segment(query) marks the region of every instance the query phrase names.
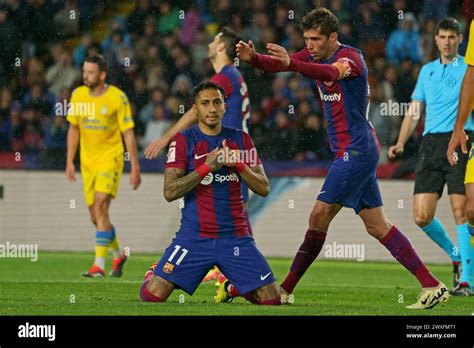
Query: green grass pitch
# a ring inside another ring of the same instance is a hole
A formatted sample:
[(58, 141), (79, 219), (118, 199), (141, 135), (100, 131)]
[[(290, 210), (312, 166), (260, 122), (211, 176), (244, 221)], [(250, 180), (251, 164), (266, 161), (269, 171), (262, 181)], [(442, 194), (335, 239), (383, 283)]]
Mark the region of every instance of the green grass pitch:
[[(276, 307), (256, 306), (239, 297), (231, 303), (215, 305), (213, 299), (215, 288), (212, 283), (202, 283), (192, 297), (181, 291), (175, 291), (166, 303), (142, 303), (139, 299), (138, 292), (145, 272), (151, 263), (159, 257), (152, 255), (132, 255), (125, 266), (123, 278), (88, 279), (80, 277), (80, 272), (87, 269), (93, 257), (92, 253), (54, 252), (40, 252), (36, 263), (26, 259), (1, 259), (0, 265), (0, 315), (183, 315), (455, 315), (470, 316), (474, 314), (473, 298), (452, 297), (445, 305), (439, 305), (430, 310), (406, 310), (405, 306), (415, 301), (420, 289), (417, 280), (397, 263), (335, 261), (316, 261), (308, 271), (296, 289), (294, 304)], [(291, 260), (270, 258), (269, 262), (278, 280), (282, 280), (289, 268)], [(452, 286), (451, 265), (430, 265), (431, 271), (450, 287)]]

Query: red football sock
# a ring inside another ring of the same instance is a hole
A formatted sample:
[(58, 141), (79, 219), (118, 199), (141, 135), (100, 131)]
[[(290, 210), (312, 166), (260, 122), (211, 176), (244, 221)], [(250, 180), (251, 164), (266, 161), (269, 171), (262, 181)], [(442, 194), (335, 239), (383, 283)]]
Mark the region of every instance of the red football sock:
[(236, 297), (241, 296), (240, 292), (238, 291), (236, 287), (231, 284), (230, 283), (227, 289), (227, 292), (230, 297)]
[(319, 254), (325, 241), (327, 233), (322, 231), (308, 229), (305, 235), (305, 238), (293, 260), (290, 271), (281, 286), (284, 290), (291, 294), (299, 281), (309, 267), (317, 257)]
[(389, 232), (380, 242), (389, 250), (393, 257), (415, 276), (421, 284), (423, 288), (437, 286), (439, 282), (430, 272), (423, 263), (419, 257), (406, 236), (393, 225)]
[(154, 295), (147, 289), (147, 285), (149, 281), (149, 279), (142, 284), (140, 291), (140, 296), (142, 300), (142, 301), (149, 302), (165, 302), (159, 297)]

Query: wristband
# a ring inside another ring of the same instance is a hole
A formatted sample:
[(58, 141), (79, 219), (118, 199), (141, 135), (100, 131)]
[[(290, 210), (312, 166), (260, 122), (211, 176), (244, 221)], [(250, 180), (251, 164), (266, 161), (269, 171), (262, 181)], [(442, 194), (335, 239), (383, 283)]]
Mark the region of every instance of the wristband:
[(212, 171), (210, 167), (204, 162), (204, 163), (200, 165), (200, 166), (195, 169), (197, 173), (198, 173), (201, 178), (203, 178), (209, 173)]
[(235, 167), (237, 172), (240, 173), (245, 170), (246, 166), (246, 164), (242, 162), (237, 162)]

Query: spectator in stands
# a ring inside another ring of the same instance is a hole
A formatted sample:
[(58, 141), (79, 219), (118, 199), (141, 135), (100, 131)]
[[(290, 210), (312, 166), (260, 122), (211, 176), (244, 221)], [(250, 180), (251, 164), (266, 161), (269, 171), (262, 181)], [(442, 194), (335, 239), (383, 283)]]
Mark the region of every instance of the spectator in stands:
[(59, 97), (60, 92), (65, 88), (71, 88), (75, 82), (82, 78), (81, 71), (74, 67), (72, 63), (72, 59), (70, 53), (65, 50), (61, 53), (58, 61), (54, 65), (47, 69), (45, 78), (50, 90), (56, 98)]
[(423, 53), (423, 63), (426, 63), (435, 59), (438, 54), (435, 44), (434, 38), (436, 34), (436, 21), (433, 19), (427, 19), (423, 24), (420, 40), (421, 50)]
[(424, 0), (422, 14), (424, 18), (430, 18), (435, 20), (436, 22), (441, 20), (444, 18), (448, 17), (449, 8), (452, 2), (451, 0), (439, 0), (435, 1), (429, 0)]
[(299, 161), (310, 160), (322, 160), (326, 161), (332, 159), (332, 154), (329, 148), (328, 143), (327, 132), (323, 129), (321, 116), (319, 116), (313, 113), (311, 113), (304, 117), (303, 126), (298, 129), (295, 160)]
[(177, 8), (173, 6), (172, 2), (168, 0), (165, 0), (160, 2), (159, 6), (159, 10), (160, 14), (158, 24), (158, 32), (161, 34), (167, 34), (172, 33), (180, 26), (182, 22), (179, 16), (180, 16), (179, 12)]
[(159, 61), (159, 51), (157, 43), (158, 39), (158, 34), (156, 30), (156, 22), (155, 18), (151, 17), (147, 17), (144, 23), (143, 33), (135, 39), (134, 44), (134, 50), (136, 53), (136, 59), (141, 62), (147, 58), (147, 54), (149, 51), (150, 46), (154, 46), (157, 48), (156, 55), (152, 58)]
[(0, 6), (0, 84), (5, 85), (11, 77), (13, 73), (13, 69), (15, 62), (15, 58), (20, 58), (20, 42), (18, 39), (19, 33), (13, 21), (9, 19), (8, 11), (6, 6)]
[(143, 149), (147, 147), (150, 143), (157, 139), (161, 138), (166, 131), (167, 131), (172, 124), (168, 119), (167, 121), (166, 111), (164, 106), (160, 104), (154, 105), (153, 113), (153, 117), (151, 121), (147, 123), (144, 137), (140, 143)]
[(212, 67), (208, 58), (208, 51), (209, 37), (207, 32), (205, 28), (201, 28), (197, 34), (196, 41), (191, 51), (192, 59), (192, 63), (194, 71), (198, 78), (202, 78), (206, 73), (210, 74)]
[(396, 64), (400, 63), (404, 59), (409, 59), (416, 63), (421, 63), (420, 40), (420, 36), (418, 30), (418, 25), (415, 16), (409, 12), (403, 15), (403, 18), (400, 22), (399, 28), (392, 32), (389, 37), (387, 44), (386, 51), (387, 56), (390, 63)]
[[(10, 89), (4, 86), (0, 91), (0, 151), (10, 151), (10, 143), (9, 139), (11, 124), (10, 115), (12, 107), (12, 94)], [(17, 103), (14, 105), (19, 109), (22, 107)]]
[(62, 116), (55, 116), (50, 124), (48, 123), (45, 128), (45, 139), (44, 141), (45, 147), (42, 158), (43, 163), (49, 168), (56, 169), (63, 169), (66, 164), (66, 149), (64, 145), (66, 143), (67, 133), (67, 126), (66, 117)]
[(44, 148), (44, 133), (41, 120), (41, 115), (40, 111), (36, 108), (32, 106), (28, 106), (23, 110), (21, 118), (22, 118), (22, 122), (20, 124), (16, 134), (18, 143), (18, 147), (17, 151), (24, 152), (32, 154), (39, 154)]
[(250, 116), (249, 133), (253, 141), (259, 155), (262, 159), (266, 159), (270, 158), (271, 139), (269, 139), (269, 133), (270, 129), (265, 125), (263, 112), (257, 108), (252, 108)]
[(24, 132), (25, 123), (22, 118), (22, 113), (21, 106), (16, 107), (12, 107), (10, 117), (10, 123), (5, 127), (8, 127), (8, 138), (9, 144), (6, 146), (13, 152), (23, 152), (24, 148), (23, 134)]
[(387, 100), (395, 100), (398, 95), (399, 85), (398, 71), (394, 65), (390, 65), (386, 67), (384, 74), (384, 78), (382, 82), (382, 84), (384, 91), (384, 95)]
[(185, 74), (181, 74), (176, 77), (176, 78), (171, 87), (171, 93), (185, 100), (191, 100), (193, 87), (193, 83), (190, 78), (186, 75)]
[(335, 14), (338, 19), (340, 23), (347, 21), (350, 17), (350, 15), (347, 9), (344, 5), (344, 0), (330, 0), (329, 3), (329, 9)]
[(339, 33), (338, 38), (341, 43), (354, 47), (358, 47), (359, 43), (356, 36), (351, 23), (350, 21), (344, 21), (346, 22), (342, 22)]
[(133, 38), (136, 39), (142, 36), (144, 32), (144, 27), (150, 17), (154, 11), (150, 0), (137, 0), (135, 8), (129, 16), (128, 19), (128, 29)]
[(30, 112), (33, 107), (35, 112), (39, 113), (38, 117), (45, 120), (49, 118), (53, 115), (53, 109), (56, 99), (54, 95), (49, 91), (45, 89), (43, 83), (39, 81), (36, 81), (31, 84), (30, 88), (23, 98), (23, 103), (27, 108), (27, 115), (30, 116)]
[(271, 151), (271, 160), (292, 160), (296, 152), (296, 138), (297, 140), (295, 129), (291, 127), (289, 119), (285, 111), (280, 110), (276, 112), (275, 119), (275, 125), (270, 131), (269, 136), (272, 140)]
[(82, 35), (80, 43), (74, 50), (73, 53), (73, 58), (74, 64), (77, 68), (82, 69), (83, 62), (87, 55), (87, 51), (89, 47), (91, 47), (93, 40), (92, 36), (90, 33), (86, 32), (86, 33)]
[(363, 2), (359, 7), (358, 15), (360, 16), (360, 24), (357, 26), (359, 35), (359, 41), (364, 45), (384, 39), (386, 34), (384, 21), (381, 15), (381, 10), (377, 3), (373, 2)]
[(201, 20), (199, 16), (199, 12), (195, 6), (191, 5), (186, 11), (181, 30), (179, 32), (179, 40), (181, 44), (187, 48), (192, 48), (196, 41), (196, 37), (198, 32), (201, 25)]
[(151, 91), (151, 99), (141, 110), (139, 114), (139, 119), (143, 124), (147, 124), (149, 122), (153, 119), (153, 113), (156, 106), (162, 105), (164, 104), (165, 96), (164, 90), (158, 87)]
[(54, 22), (56, 29), (56, 35), (60, 38), (68, 37), (79, 34), (80, 24), (80, 20), (81, 16), (80, 11), (77, 0), (66, 0), (63, 8), (57, 12), (54, 16)]
[(23, 39), (33, 45), (33, 53), (40, 55), (44, 53), (47, 43), (51, 41), (55, 34), (54, 27), (51, 23), (52, 19), (52, 15), (54, 12), (51, 2), (44, 0), (30, 1), (25, 14), (21, 18), (24, 34)]

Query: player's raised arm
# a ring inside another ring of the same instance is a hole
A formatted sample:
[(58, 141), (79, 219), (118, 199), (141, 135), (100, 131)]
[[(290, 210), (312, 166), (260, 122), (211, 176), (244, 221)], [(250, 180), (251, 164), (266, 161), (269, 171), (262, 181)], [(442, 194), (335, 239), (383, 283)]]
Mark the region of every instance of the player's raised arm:
[[(196, 187), (208, 173), (218, 170), (222, 167), (222, 163), (219, 163), (218, 159), (221, 151), (218, 147), (207, 154), (206, 161), (192, 172), (186, 175), (185, 175), (185, 169), (177, 167), (168, 167), (165, 169), (164, 190), (164, 196), (167, 201), (171, 202), (182, 197)], [(171, 157), (169, 153), (169, 158)]]
[(236, 47), (238, 57), (243, 60), (247, 61), (255, 67), (268, 72), (278, 72), (289, 71), (298, 72), (308, 77), (323, 81), (336, 81), (350, 75), (351, 69), (346, 60), (339, 60), (331, 64), (321, 64), (305, 61), (303, 57), (309, 58), (309, 52), (305, 49), (293, 55), (289, 55), (285, 48), (276, 44), (271, 43), (267, 44), (267, 48), (271, 55), (268, 55), (256, 53), (252, 42), (247, 43), (240, 41)]
[(72, 182), (76, 181), (75, 175), (75, 171), (74, 160), (77, 150), (79, 142), (79, 134), (80, 136), (79, 126), (70, 123), (67, 134), (67, 157), (65, 174), (68, 181)]
[(168, 145), (173, 137), (178, 133), (194, 125), (197, 121), (197, 116), (195, 108), (191, 108), (160, 138), (156, 140), (149, 144), (144, 153), (147, 159), (152, 159), (157, 157), (161, 151), (163, 151)]
[(404, 147), (409, 138), (416, 128), (420, 118), (422, 111), (424, 107), (424, 103), (416, 100), (412, 100), (403, 120), (400, 131), (397, 143), (388, 149), (388, 158), (393, 159), (398, 155), (402, 154), (404, 150)]
[(126, 147), (127, 152), (129, 153), (130, 159), (131, 168), (130, 179), (130, 184), (133, 190), (137, 189), (141, 182), (140, 169), (139, 165), (137, 148), (136, 141), (132, 127), (123, 133), (124, 142)]
[(469, 65), (466, 71), (462, 84), (458, 109), (456, 120), (453, 132), (446, 155), (448, 160), (451, 165), (455, 165), (457, 162), (457, 157), (455, 153), (457, 147), (461, 145), (461, 150), (464, 154), (468, 154), (467, 145), (467, 137), (464, 129), (466, 122), (474, 107), (474, 94), (472, 91), (472, 87), (474, 84), (474, 66)]

